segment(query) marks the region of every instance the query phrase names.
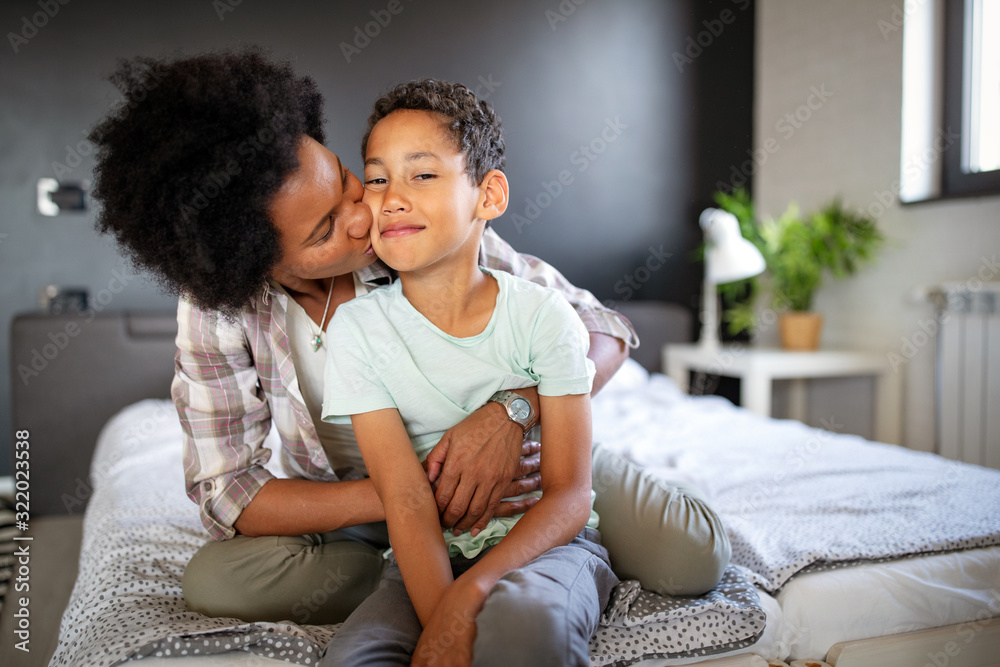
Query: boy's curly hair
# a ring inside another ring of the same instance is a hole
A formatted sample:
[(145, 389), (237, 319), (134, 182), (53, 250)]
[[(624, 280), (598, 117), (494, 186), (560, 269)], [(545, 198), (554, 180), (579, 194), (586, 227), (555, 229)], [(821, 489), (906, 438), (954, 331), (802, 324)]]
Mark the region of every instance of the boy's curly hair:
[(423, 110), (436, 112), (447, 117), (449, 121), (445, 126), (453, 138), (459, 152), (466, 156), (466, 172), (477, 186), (489, 171), (495, 169), (502, 171), (505, 167), (505, 147), (500, 120), (491, 105), (480, 99), (465, 85), (432, 79), (423, 79), (400, 84), (377, 100), (368, 119), (367, 128), (361, 144), (362, 158), (366, 155), (367, 144), (372, 130), (378, 122), (396, 110)]
[(269, 203), (288, 175), (298, 169), (297, 149), (304, 134), (323, 144), (323, 99), (312, 77), (295, 75), (289, 63), (274, 62), (256, 48), (237, 52), (222, 52), (172, 60), (141, 57), (122, 61), (110, 79), (124, 95), (123, 102), (94, 128), (88, 138), (96, 146), (95, 197), (102, 205), (96, 226), (102, 233), (112, 233), (137, 266), (151, 270), (171, 293), (184, 293), (200, 306), (232, 316), (251, 303), (281, 255), (278, 233), (268, 215)]

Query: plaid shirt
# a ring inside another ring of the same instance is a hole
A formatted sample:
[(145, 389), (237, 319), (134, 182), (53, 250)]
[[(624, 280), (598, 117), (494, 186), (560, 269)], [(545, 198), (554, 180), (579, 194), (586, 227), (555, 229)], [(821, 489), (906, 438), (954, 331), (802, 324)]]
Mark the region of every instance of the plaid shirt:
[[(187, 494), (199, 507), (203, 524), (214, 539), (229, 539), (235, 535), (234, 522), (264, 484), (274, 476), (263, 467), (271, 453), (262, 444), (273, 424), (280, 437), (283, 469), (310, 480), (339, 481), (328, 462), (298, 385), (286, 331), (287, 295), (266, 285), (260, 297), (244, 311), (238, 322), (228, 321), (216, 312), (200, 309), (185, 298), (179, 299), (177, 347), (172, 395), (184, 430), (184, 463)], [(627, 319), (601, 305), (593, 295), (570, 284), (558, 271), (533, 256), (518, 254), (490, 228), (482, 241), (480, 261), (485, 267), (499, 269), (561, 291), (576, 310), (589, 331), (615, 336), (634, 348), (639, 344), (635, 333)], [(365, 284), (373, 287), (390, 282), (390, 274), (383, 264), (377, 262), (357, 273)]]

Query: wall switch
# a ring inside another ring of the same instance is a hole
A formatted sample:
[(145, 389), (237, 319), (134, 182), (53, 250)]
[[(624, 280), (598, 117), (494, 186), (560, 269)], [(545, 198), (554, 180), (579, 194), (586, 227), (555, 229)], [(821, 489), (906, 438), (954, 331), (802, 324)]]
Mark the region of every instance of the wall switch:
[(42, 309), (53, 315), (87, 312), (89, 305), (89, 290), (85, 287), (72, 287), (53, 285), (49, 285), (42, 290), (39, 296), (39, 304)]
[(90, 185), (88, 181), (72, 182), (61, 182), (51, 178), (39, 178), (37, 188), (37, 207), (40, 214), (48, 216), (56, 216), (62, 213), (71, 212), (83, 212), (87, 210), (87, 195)]

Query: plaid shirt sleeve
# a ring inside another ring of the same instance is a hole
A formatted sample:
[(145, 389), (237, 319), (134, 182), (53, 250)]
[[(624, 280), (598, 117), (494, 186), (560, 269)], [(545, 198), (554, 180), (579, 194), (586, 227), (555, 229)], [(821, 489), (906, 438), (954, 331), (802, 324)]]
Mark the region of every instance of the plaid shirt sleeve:
[(235, 535), (234, 522), (263, 485), (274, 476), (262, 467), (269, 454), (262, 444), (269, 430), (271, 421), (268, 403), (257, 382), (257, 371), (242, 328), (238, 323), (228, 322), (217, 313), (200, 309), (183, 297), (179, 299), (177, 349), (171, 394), (178, 412), (184, 435), (183, 456), (187, 494), (199, 506), (202, 523), (215, 540), (229, 539)]
[(480, 264), (488, 268), (499, 269), (541, 285), (553, 288), (562, 293), (575, 310), (589, 332), (609, 335), (622, 340), (631, 348), (638, 348), (639, 340), (635, 331), (628, 319), (616, 312), (603, 306), (589, 291), (575, 287), (556, 269), (534, 256), (518, 253), (498, 235), (491, 227), (485, 231), (481, 247)]

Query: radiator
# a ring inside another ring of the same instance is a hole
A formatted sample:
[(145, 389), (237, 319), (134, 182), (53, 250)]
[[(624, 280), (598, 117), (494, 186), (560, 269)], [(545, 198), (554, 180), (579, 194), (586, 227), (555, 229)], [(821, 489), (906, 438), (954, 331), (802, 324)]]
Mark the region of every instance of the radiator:
[(936, 444), (938, 453), (952, 459), (1000, 469), (1000, 307), (1000, 283), (969, 282), (943, 284), (931, 292), (940, 328), (937, 338), (936, 381)]

